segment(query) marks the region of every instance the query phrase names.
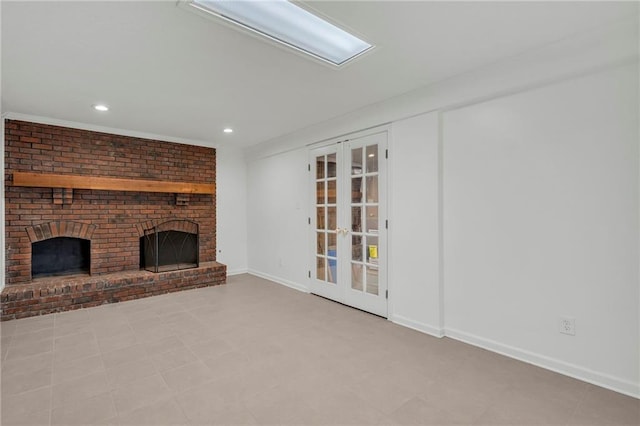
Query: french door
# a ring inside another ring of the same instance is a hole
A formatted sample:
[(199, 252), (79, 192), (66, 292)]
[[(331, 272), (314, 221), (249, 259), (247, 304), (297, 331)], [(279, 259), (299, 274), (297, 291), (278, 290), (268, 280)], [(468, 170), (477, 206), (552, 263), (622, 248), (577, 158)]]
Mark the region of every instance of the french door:
[(313, 213), (310, 220), (312, 249), (311, 292), (378, 315), (387, 317), (387, 294), (386, 171), (386, 155), (387, 133), (383, 132), (310, 150), (310, 164)]

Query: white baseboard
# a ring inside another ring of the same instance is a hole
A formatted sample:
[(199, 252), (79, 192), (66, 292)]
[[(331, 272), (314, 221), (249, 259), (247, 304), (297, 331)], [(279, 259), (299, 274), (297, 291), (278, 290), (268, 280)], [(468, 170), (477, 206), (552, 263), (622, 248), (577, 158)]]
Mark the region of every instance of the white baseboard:
[[(389, 320), (399, 325), (436, 337), (447, 337), (537, 366), (602, 387), (636, 398), (640, 398), (640, 384), (603, 373), (598, 372), (573, 364), (501, 343), (454, 329), (448, 328), (443, 329), (395, 314), (389, 315)], [(248, 273), (306, 293), (311, 292), (304, 285), (257, 271), (249, 269)]]
[(439, 338), (444, 337), (444, 332), (441, 328), (432, 326), (428, 324), (412, 320), (408, 318), (396, 314), (392, 314), (389, 318), (389, 320), (396, 324), (409, 328), (413, 329), (420, 332)]
[(249, 269), (247, 272), (252, 275), (269, 280), (288, 287), (302, 292), (308, 293), (311, 291), (303, 285), (292, 281), (277, 277), (264, 273), (255, 270)]
[(239, 269), (227, 270), (227, 276), (230, 276), (243, 274), (248, 273), (248, 269), (244, 268), (246, 269)]
[(528, 351), (504, 344), (468, 333), (449, 328), (444, 329), (444, 336), (457, 340), (534, 365), (608, 389), (636, 398), (640, 398), (640, 384), (606, 374), (597, 372), (580, 366)]

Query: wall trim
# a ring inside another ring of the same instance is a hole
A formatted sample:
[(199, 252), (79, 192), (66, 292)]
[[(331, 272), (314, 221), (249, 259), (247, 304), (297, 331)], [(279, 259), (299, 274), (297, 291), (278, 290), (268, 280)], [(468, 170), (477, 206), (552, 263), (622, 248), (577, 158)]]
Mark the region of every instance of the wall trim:
[(37, 116), (28, 114), (7, 112), (2, 115), (3, 120), (17, 120), (71, 128), (80, 130), (84, 130), (138, 138), (177, 143), (188, 145), (201, 146), (211, 148), (218, 148), (217, 144), (210, 142), (162, 135), (139, 131), (109, 127), (66, 120), (48, 117)]
[(445, 328), (444, 332), (445, 336), (481, 348), (558, 373), (627, 395), (636, 398), (640, 398), (640, 383), (636, 383), (620, 378), (588, 369), (577, 365), (508, 345), (504, 344), (469, 333), (450, 328)]
[(255, 276), (269, 280), (285, 286), (305, 293), (310, 293), (310, 290), (304, 286), (298, 283), (285, 279), (277, 277), (251, 269), (249, 269), (248, 273)]
[(445, 337), (444, 329), (437, 327), (421, 322), (412, 320), (403, 316), (395, 314), (389, 315), (389, 320), (396, 324), (433, 336), (439, 338)]
[(239, 275), (248, 273), (249, 272), (247, 268), (241, 268), (237, 269), (229, 270), (227, 272), (227, 276)]

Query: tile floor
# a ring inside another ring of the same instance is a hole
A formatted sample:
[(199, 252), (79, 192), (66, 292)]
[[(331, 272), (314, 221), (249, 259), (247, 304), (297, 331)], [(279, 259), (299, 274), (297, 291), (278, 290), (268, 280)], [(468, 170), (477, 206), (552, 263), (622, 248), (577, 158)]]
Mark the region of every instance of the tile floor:
[(95, 308), (2, 323), (1, 345), (2, 353), (1, 397), (2, 425), (125, 425), (296, 424), (469, 424), (640, 425), (640, 401), (446, 338), (438, 339), (392, 324), (386, 320), (248, 275), (229, 277), (228, 284)]

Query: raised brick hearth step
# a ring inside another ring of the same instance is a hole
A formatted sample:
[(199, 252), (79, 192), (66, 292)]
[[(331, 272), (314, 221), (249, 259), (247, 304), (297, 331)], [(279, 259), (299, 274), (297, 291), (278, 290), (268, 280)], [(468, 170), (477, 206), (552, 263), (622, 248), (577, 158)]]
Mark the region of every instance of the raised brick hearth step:
[(132, 271), (94, 276), (77, 275), (73, 276), (41, 278), (27, 284), (11, 285), (5, 287), (1, 295), (2, 321), (97, 306), (108, 303), (113, 303), (189, 289), (224, 284), (226, 280), (226, 266), (217, 262), (202, 262), (198, 268), (158, 273), (143, 271)]

